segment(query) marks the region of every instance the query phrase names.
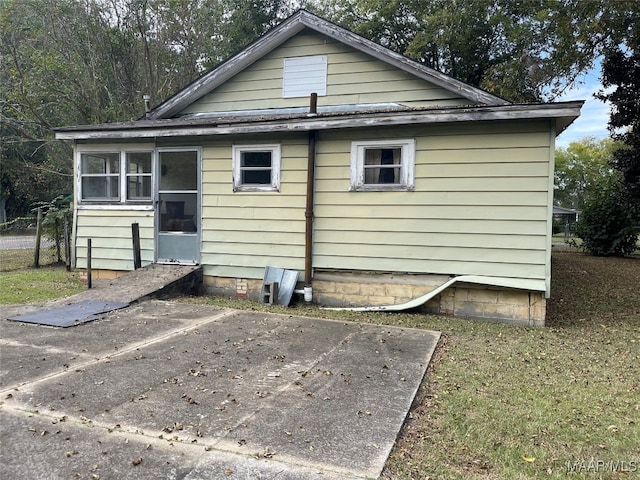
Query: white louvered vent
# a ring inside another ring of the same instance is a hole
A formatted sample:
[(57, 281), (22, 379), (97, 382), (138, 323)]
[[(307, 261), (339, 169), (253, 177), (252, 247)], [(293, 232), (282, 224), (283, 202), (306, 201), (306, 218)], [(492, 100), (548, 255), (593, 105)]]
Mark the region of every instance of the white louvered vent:
[(283, 98), (305, 97), (315, 92), (320, 96), (325, 96), (327, 87), (327, 55), (319, 55), (317, 56), (311, 56), (288, 58), (284, 58), (283, 87)]

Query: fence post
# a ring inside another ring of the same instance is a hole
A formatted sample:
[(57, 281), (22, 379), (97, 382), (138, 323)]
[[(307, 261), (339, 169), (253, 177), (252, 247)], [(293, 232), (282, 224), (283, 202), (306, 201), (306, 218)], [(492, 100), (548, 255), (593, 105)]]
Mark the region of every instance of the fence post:
[(134, 264), (134, 269), (138, 269), (141, 268), (141, 249), (140, 244), (139, 223), (132, 223), (131, 227), (132, 227), (133, 254)]
[(91, 239), (87, 239), (87, 283), (88, 289), (92, 289), (92, 281), (91, 260)]
[(42, 231), (42, 209), (38, 207), (37, 211), (36, 234), (35, 242), (34, 255), (34, 265), (33, 263), (34, 268), (39, 268), (40, 266), (39, 258), (40, 254), (40, 247)]
[(63, 234), (64, 234), (65, 259), (66, 270), (71, 272), (71, 257), (70, 259), (71, 254), (70, 237), (69, 227), (68, 214), (65, 213), (63, 226), (64, 230)]
[(61, 261), (61, 250), (60, 246), (61, 238), (59, 230), (60, 224), (59, 218), (56, 217), (54, 221), (54, 235), (55, 239), (56, 249), (57, 262), (60, 263)]

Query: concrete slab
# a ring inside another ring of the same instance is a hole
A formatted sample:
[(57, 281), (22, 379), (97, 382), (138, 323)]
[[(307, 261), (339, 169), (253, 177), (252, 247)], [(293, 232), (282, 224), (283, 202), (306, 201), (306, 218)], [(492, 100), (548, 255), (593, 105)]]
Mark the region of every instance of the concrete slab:
[(150, 300), (107, 315), (103, 320), (65, 330), (2, 321), (0, 380), (0, 478), (93, 478), (186, 478), (190, 479), (247, 478), (378, 478), (419, 386), (439, 337), (437, 332), (231, 310)]

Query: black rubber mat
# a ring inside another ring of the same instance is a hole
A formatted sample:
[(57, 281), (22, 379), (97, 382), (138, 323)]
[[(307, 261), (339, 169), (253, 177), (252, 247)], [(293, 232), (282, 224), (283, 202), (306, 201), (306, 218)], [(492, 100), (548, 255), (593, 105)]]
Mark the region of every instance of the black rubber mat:
[(86, 300), (64, 306), (40, 311), (33, 312), (8, 318), (8, 320), (27, 323), (31, 323), (49, 326), (64, 327), (68, 327), (89, 322), (100, 318), (100, 314), (127, 307), (129, 303), (103, 301), (97, 300)]

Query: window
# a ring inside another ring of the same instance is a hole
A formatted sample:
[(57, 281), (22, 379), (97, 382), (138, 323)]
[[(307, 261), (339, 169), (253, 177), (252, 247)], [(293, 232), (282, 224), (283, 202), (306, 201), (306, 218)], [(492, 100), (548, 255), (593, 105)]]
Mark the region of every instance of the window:
[(351, 190), (413, 190), (414, 174), (415, 140), (400, 140), (390, 141), (384, 140), (382, 141), (370, 141), (352, 142), (351, 153)]
[(318, 55), (316, 56), (309, 56), (288, 58), (284, 58), (283, 84), (283, 98), (307, 97), (312, 93), (316, 93), (320, 96), (325, 96), (327, 88), (327, 55)]
[(151, 201), (152, 179), (151, 171), (152, 159), (151, 152), (126, 152), (127, 200), (136, 201)]
[(233, 179), (234, 191), (278, 191), (280, 186), (280, 145), (261, 145), (259, 146), (233, 146)]
[(150, 203), (152, 198), (152, 152), (148, 151), (130, 152), (114, 151), (112, 152), (84, 152), (80, 154), (80, 196), (81, 202), (92, 203), (128, 203), (143, 202)]
[(81, 155), (81, 179), (82, 199), (93, 201), (119, 201), (120, 197), (120, 188), (119, 184), (120, 170), (120, 153), (88, 153)]

